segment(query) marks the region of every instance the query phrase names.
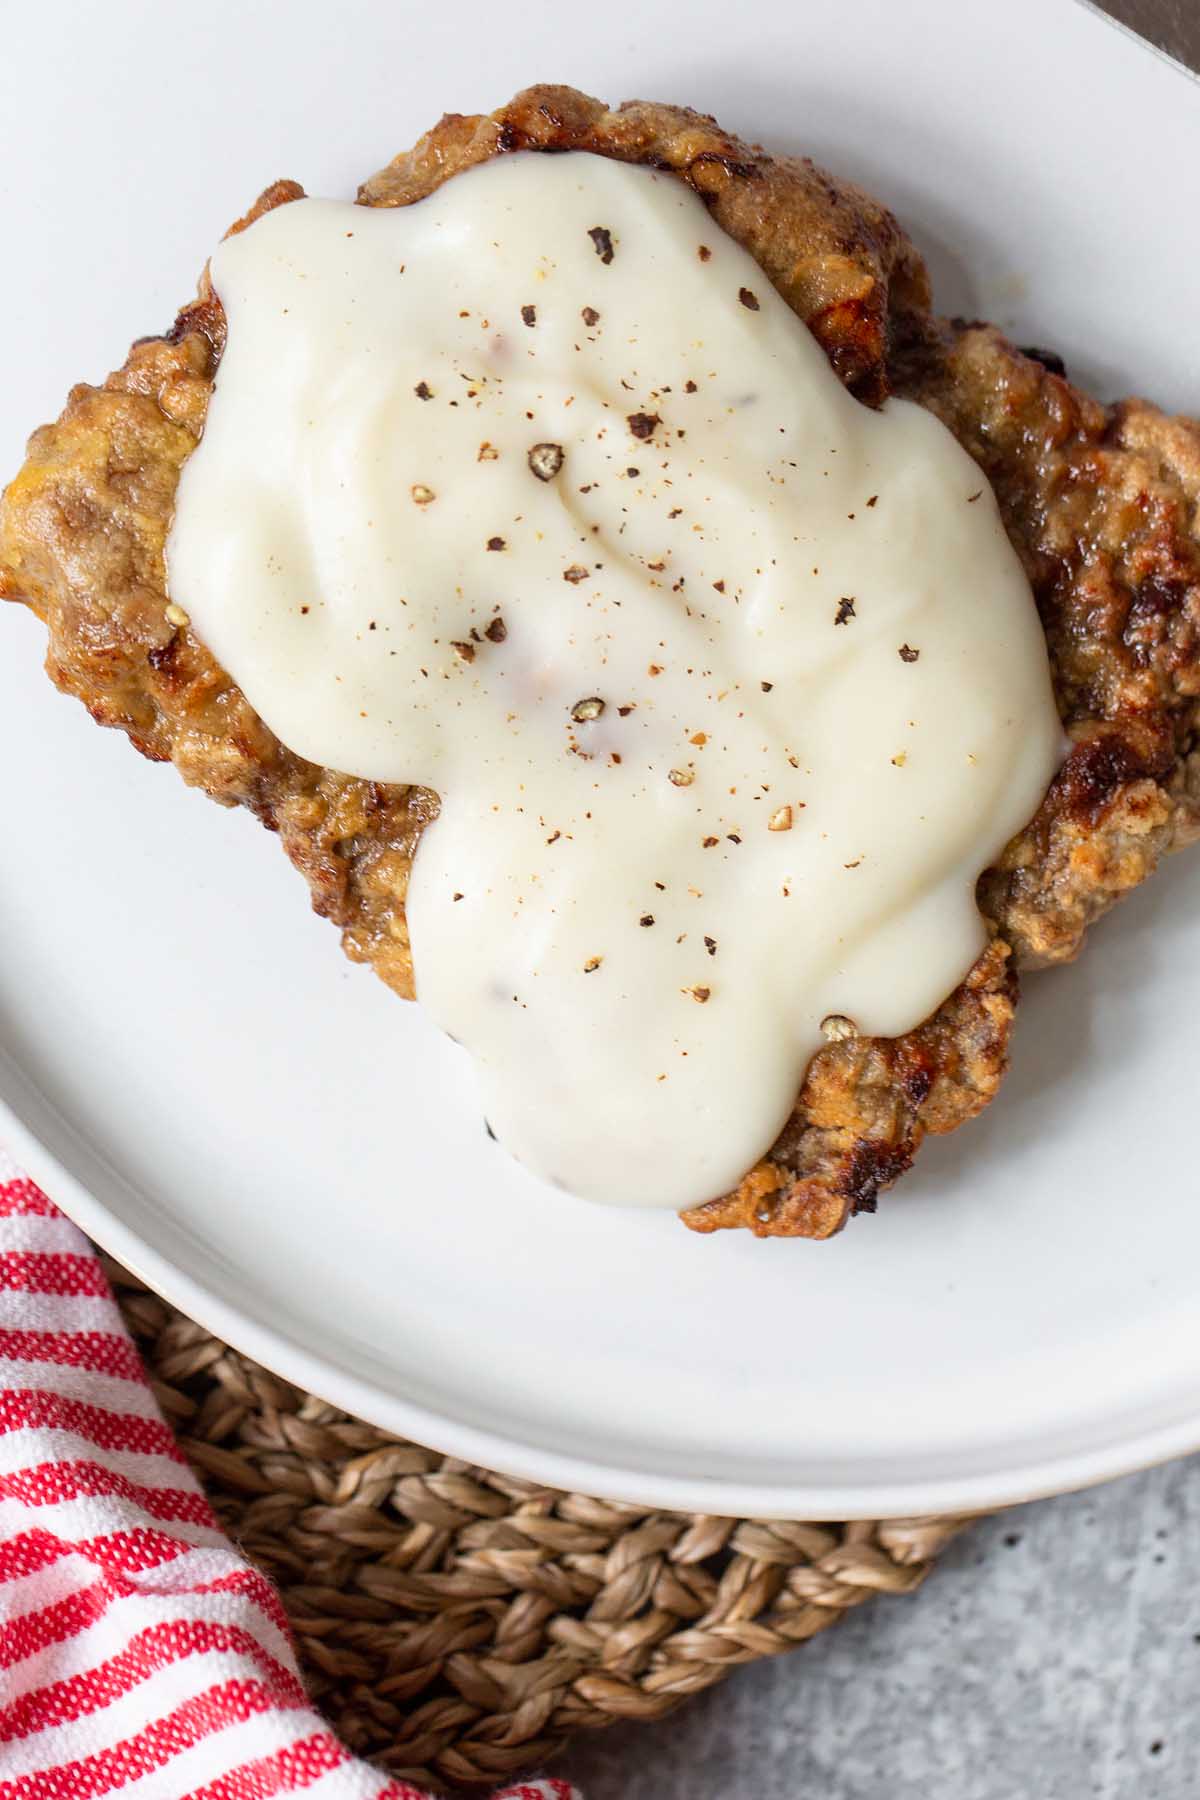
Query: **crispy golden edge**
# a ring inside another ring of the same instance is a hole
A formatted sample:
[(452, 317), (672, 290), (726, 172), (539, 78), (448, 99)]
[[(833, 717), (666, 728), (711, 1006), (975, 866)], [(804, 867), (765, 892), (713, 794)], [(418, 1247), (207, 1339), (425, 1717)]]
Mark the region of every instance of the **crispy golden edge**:
[(423, 198), (455, 174), (498, 155), (521, 150), (594, 153), (662, 170), (685, 182), (702, 198), (717, 224), (753, 255), (782, 296), (814, 332), (843, 382), (866, 401), (878, 403), (887, 394), (886, 357), (889, 332), (900, 322), (925, 316), (930, 298), (925, 266), (891, 213), (853, 184), (835, 180), (808, 159), (773, 156), (721, 130), (714, 120), (685, 108), (631, 101), (615, 111), (567, 87), (539, 86), (527, 90), (489, 116), (446, 115), (435, 128), (360, 187), (359, 201), (370, 206), (406, 205)]

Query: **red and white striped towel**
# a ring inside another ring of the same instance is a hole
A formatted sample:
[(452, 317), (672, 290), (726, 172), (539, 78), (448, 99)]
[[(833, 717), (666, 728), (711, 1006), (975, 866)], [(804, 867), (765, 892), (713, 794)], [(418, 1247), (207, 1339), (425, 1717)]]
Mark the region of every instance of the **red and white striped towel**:
[[(119, 1792), (123, 1800), (262, 1800), (301, 1792), (313, 1800), (428, 1800), (421, 1792), (358, 1761), (328, 1728), (305, 1695), (280, 1599), (266, 1578), (248, 1565), (225, 1536), (159, 1412), (140, 1361), (88, 1240), (0, 1153), (0, 1800), (95, 1800)], [(506, 1789), (496, 1800), (578, 1800), (568, 1783), (538, 1780)]]

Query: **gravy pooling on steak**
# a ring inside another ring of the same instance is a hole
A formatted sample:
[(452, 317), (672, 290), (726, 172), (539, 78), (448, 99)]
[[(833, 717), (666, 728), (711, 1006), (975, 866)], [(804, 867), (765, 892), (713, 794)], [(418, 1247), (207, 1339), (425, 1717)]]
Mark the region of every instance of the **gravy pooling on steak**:
[(313, 762), (379, 781), (417, 781), (442, 801), (415, 859), (406, 901), (418, 1000), (475, 1061), (492, 1132), (527, 1168), (589, 1199), (683, 1209), (726, 1193), (775, 1142), (831, 1015), (892, 1038), (922, 1022), (958, 984), (987, 943), (973, 893), (979, 876), (1041, 802), (1062, 750), (1044, 643), (1029, 588), (978, 468), (927, 410), (900, 400), (872, 410), (847, 393), (805, 327), (689, 190), (666, 174), (596, 156), (519, 154), (462, 174), (416, 207), (382, 211), (304, 199), (275, 210), (221, 246), (210, 269), (229, 334), (203, 440), (183, 471), (168, 555), (168, 593), (281, 741)]

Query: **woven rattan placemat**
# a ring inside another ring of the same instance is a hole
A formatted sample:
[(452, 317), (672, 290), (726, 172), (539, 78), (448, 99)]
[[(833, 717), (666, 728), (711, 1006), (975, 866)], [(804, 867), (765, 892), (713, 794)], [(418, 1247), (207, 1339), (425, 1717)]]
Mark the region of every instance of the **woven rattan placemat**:
[(553, 1490), (481, 1470), (384, 1433), (291, 1386), (210, 1335), (110, 1262), (108, 1272), (164, 1409), (227, 1530), (280, 1588), (313, 1697), (347, 1743), (395, 1774), (438, 1786), (489, 1785), (542, 1764), (576, 1730), (631, 1719), (654, 1720), (739, 1665), (792, 1649), (874, 1594), (910, 1594), (964, 1520), (951, 1518), (834, 1524), (744, 1520), (662, 1512)]

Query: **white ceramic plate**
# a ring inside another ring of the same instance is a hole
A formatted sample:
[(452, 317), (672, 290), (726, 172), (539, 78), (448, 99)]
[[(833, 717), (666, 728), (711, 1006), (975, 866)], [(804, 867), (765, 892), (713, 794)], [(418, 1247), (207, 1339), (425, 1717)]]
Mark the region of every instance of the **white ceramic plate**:
[[(1200, 1040), (1200, 852), (1180, 861), (1100, 928), (1080, 966), (1029, 982), (1008, 1089), (984, 1121), (928, 1151), (881, 1212), (826, 1245), (693, 1237), (669, 1217), (590, 1208), (540, 1188), (487, 1141), (461, 1056), (364, 971), (350, 969), (272, 840), (245, 816), (226, 815), (54, 694), (39, 672), (42, 631), (16, 608), (0, 621), (0, 762), (4, 836), (0, 901), (0, 1135), (88, 1230), (188, 1311), (290, 1378), (382, 1424), (468, 1458), (566, 1486), (703, 1511), (840, 1517), (982, 1506), (1099, 1478), (1200, 1444), (1200, 1223), (1195, 1070)], [(1139, 387), (1178, 407), (1200, 408), (1197, 315), (1200, 230), (1177, 185), (1200, 164), (1200, 94), (1187, 76), (1070, 0), (1010, 0), (994, 8), (857, 0), (853, 40), (828, 6), (643, 0), (635, 17), (594, 5), (232, 4), (170, 9), (130, 1), (101, 9), (24, 8), (8, 19), (0, 89), (0, 168), (5, 226), (0, 463), (15, 470), (25, 428), (56, 411), (71, 380), (119, 362), (130, 337), (167, 324), (208, 248), (268, 179), (290, 173), (318, 193), (345, 193), (446, 108), (488, 108), (534, 77), (690, 102), (776, 147), (810, 151), (892, 200), (929, 255), (945, 309), (998, 318), (1022, 340), (1051, 345), (1102, 392)]]

